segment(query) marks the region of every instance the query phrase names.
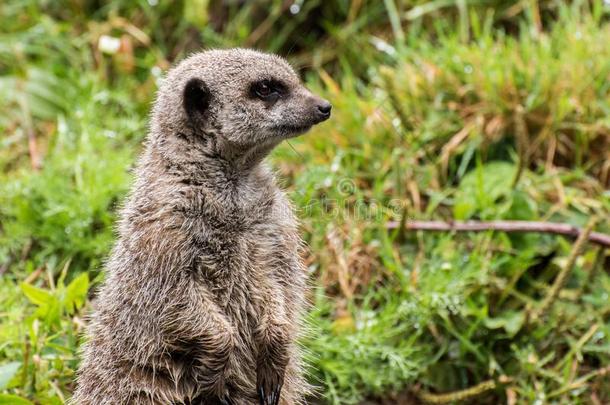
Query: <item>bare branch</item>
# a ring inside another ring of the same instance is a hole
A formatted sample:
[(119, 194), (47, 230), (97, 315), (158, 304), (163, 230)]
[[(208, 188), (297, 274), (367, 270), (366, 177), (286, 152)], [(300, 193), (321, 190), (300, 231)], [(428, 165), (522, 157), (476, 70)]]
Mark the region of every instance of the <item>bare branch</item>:
[[(580, 228), (568, 224), (558, 223), (527, 221), (456, 221), (452, 222), (434, 221), (407, 221), (404, 225), (405, 230), (446, 231), (469, 231), (476, 232), (492, 230), (507, 232), (535, 232), (556, 234), (576, 238), (584, 231)], [(597, 232), (591, 232), (588, 237), (589, 241), (610, 249), (610, 235)], [(392, 221), (387, 224), (387, 229), (395, 229), (400, 227), (400, 223), (396, 221)]]

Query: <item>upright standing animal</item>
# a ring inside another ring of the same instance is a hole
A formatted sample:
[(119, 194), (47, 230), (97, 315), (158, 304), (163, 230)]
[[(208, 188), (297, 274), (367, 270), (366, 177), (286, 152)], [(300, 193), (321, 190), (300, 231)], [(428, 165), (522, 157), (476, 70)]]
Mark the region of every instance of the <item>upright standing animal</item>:
[(137, 167), (135, 185), (122, 211), (118, 238), (107, 265), (107, 276), (99, 294), (89, 327), (73, 404), (236, 404), (289, 405), (303, 403), (307, 385), (301, 375), (299, 353), (295, 345), (306, 288), (306, 273), (299, 256), (301, 242), (290, 204), (262, 159), (283, 140), (300, 134), (330, 117), (331, 104), (308, 91), (288, 63), (279, 57), (247, 49), (210, 50), (189, 57), (169, 72), (157, 95), (146, 145)]

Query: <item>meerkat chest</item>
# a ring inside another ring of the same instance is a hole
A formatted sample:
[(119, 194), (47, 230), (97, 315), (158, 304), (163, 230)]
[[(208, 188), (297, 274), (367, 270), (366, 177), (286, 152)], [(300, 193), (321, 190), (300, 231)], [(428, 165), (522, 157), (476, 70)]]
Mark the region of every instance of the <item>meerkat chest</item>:
[(256, 289), (287, 271), (285, 267), (292, 267), (295, 260), (298, 260), (298, 240), (294, 218), (289, 206), (282, 206), (283, 200), (279, 202), (255, 205), (252, 209), (239, 212), (231, 216), (224, 217), (222, 221), (208, 218), (200, 233), (196, 238), (195, 271), (200, 280), (216, 295), (220, 302), (228, 302), (235, 299), (234, 295), (256, 295)]

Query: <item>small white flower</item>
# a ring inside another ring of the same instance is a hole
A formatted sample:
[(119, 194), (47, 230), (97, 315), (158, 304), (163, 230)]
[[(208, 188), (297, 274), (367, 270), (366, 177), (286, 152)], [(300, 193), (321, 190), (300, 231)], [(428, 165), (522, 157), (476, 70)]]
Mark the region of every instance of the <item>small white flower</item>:
[(392, 56), (396, 54), (396, 49), (388, 43), (382, 39), (377, 37), (372, 37), (370, 40), (377, 50), (386, 53), (391, 56)]
[(113, 37), (106, 35), (101, 35), (98, 42), (98, 47), (101, 52), (108, 54), (113, 54), (117, 53), (120, 48), (121, 44), (120, 38)]

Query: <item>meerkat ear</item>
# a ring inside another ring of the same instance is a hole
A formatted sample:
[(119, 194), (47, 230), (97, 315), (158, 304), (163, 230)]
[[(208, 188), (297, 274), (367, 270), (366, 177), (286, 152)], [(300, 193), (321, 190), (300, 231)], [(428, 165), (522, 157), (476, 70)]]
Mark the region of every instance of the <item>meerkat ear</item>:
[(207, 112), (210, 104), (211, 94), (209, 89), (203, 80), (196, 78), (192, 78), (185, 85), (183, 97), (183, 104), (189, 118), (193, 119), (198, 118), (198, 119), (205, 118)]

